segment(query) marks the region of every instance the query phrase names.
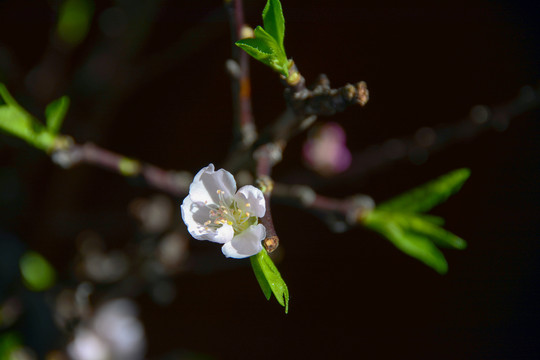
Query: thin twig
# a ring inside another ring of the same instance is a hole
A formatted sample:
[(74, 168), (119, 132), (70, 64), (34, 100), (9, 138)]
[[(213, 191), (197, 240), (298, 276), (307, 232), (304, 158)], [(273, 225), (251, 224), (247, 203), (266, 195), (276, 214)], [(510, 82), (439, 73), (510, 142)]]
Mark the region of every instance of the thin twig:
[(273, 193), (276, 200), (292, 206), (307, 210), (324, 219), (332, 230), (340, 232), (345, 231), (348, 227), (361, 224), (367, 213), (375, 207), (375, 202), (369, 195), (359, 194), (353, 196), (341, 199), (324, 196), (316, 193), (313, 189), (308, 186), (302, 185), (295, 185), (275, 184)]
[(471, 110), (469, 116), (456, 122), (441, 125), (433, 127), (422, 127), (408, 137), (391, 139), (379, 144), (373, 145), (362, 151), (353, 154), (350, 168), (345, 172), (330, 178), (316, 178), (310, 173), (304, 171), (290, 172), (286, 177), (301, 183), (307, 183), (316, 188), (320, 188), (330, 184), (334, 186), (352, 181), (357, 182), (362, 178), (379, 170), (401, 161), (408, 160), (419, 165), (428, 160), (430, 154), (446, 149), (454, 144), (473, 139), (479, 135), (489, 130), (504, 131), (509, 125), (511, 120), (540, 106), (540, 87), (536, 88), (525, 86), (520, 91), (517, 97), (506, 103), (491, 107), (480, 105), (474, 106)]
[(319, 76), (312, 89), (306, 88), (304, 79), (293, 64), (292, 69), (298, 73), (299, 81), (294, 85), (289, 84), (286, 80), (282, 80), (286, 88), (284, 92), (287, 105), (286, 111), (275, 121), (261, 132), (258, 141), (248, 149), (233, 151), (226, 163), (226, 167), (234, 172), (242, 168), (250, 167), (253, 160), (252, 154), (263, 145), (269, 143), (275, 143), (284, 148), (289, 140), (295, 135), (311, 126), (318, 116), (329, 116), (345, 110), (348, 106), (357, 105), (365, 106), (369, 98), (369, 93), (365, 82), (360, 82), (354, 85), (348, 84), (338, 89), (331, 89), (329, 79), (323, 74)]
[(86, 143), (82, 145), (76, 144), (71, 144), (65, 148), (54, 151), (51, 156), (53, 162), (64, 168), (70, 168), (79, 164), (91, 164), (111, 171), (127, 177), (142, 177), (148, 185), (157, 189), (175, 196), (181, 196), (186, 195), (189, 190), (189, 185), (192, 179), (192, 175), (186, 172), (168, 171), (151, 164), (141, 162), (99, 147), (91, 143)]
[(234, 43), (238, 40), (244, 37), (244, 29), (246, 29), (243, 12), (242, 0), (228, 0), (226, 4), (228, 11), (230, 20), (232, 44), (232, 63), (228, 63), (229, 72), (231, 73), (231, 83), (234, 111), (234, 141), (233, 148), (239, 146), (243, 148), (249, 147), (257, 138), (256, 128), (253, 120), (251, 102), (251, 90), (249, 70), (249, 56), (245, 51), (241, 51)]
[(257, 164), (256, 169), (257, 178), (256, 182), (258, 186), (264, 194), (266, 209), (265, 215), (261, 219), (261, 223), (266, 227), (266, 237), (262, 244), (269, 253), (273, 252), (279, 245), (279, 238), (277, 235), (273, 222), (271, 211), (271, 197), (274, 187), (274, 183), (270, 176), (274, 164), (281, 159), (281, 149), (270, 143), (262, 146), (253, 154)]

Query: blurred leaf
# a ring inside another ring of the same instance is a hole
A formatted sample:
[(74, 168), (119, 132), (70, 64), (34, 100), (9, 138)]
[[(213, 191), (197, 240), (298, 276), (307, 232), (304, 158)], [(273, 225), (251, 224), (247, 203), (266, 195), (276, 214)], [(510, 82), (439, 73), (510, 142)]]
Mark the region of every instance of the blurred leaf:
[(20, 106), (11, 95), (4, 84), (0, 82), (0, 99), (7, 105), (12, 107), (21, 108)]
[(396, 215), (374, 210), (365, 218), (365, 226), (381, 234), (389, 240), (399, 249), (403, 252), (421, 261), (441, 274), (445, 274), (448, 269), (448, 265), (443, 255), (427, 237), (415, 232), (408, 231), (402, 227), (399, 221), (396, 221)]
[(271, 259), (268, 255), (265, 249), (263, 249), (256, 255), (250, 257), (251, 262), (255, 275), (264, 294), (267, 299), (270, 300), (270, 289), (273, 293), (280, 305), (285, 307), (285, 312), (288, 313), (289, 294), (288, 289), (278, 270)]
[(410, 232), (405, 232), (397, 226), (391, 223), (386, 226), (384, 233), (389, 240), (397, 247), (405, 253), (421, 261), (441, 274), (447, 273), (448, 269), (448, 265), (446, 260), (443, 255), (429, 239), (423, 236), (416, 235)]
[(12, 332), (8, 332), (0, 335), (0, 360), (12, 360), (17, 359), (15, 356), (15, 352), (22, 347), (22, 343), (20, 337), (16, 333)]
[(363, 223), (366, 227), (378, 232), (389, 240), (399, 249), (405, 253), (421, 261), (443, 275), (448, 271), (448, 265), (443, 255), (434, 244), (442, 247), (458, 249), (465, 249), (467, 245), (464, 240), (441, 227), (444, 223), (444, 218), (420, 213), (430, 209), (434, 206), (445, 201), (448, 197), (458, 191), (470, 175), (470, 170), (463, 168), (451, 172), (423, 185), (394, 198), (376, 207), (364, 218)]
[(47, 128), (51, 133), (56, 134), (58, 133), (62, 125), (65, 116), (68, 110), (70, 102), (69, 98), (67, 96), (63, 96), (49, 104), (46, 109), (45, 112)]
[(465, 241), (459, 237), (433, 223), (428, 221), (421, 217), (407, 214), (402, 214), (404, 215), (398, 216), (398, 220), (402, 228), (414, 233), (427, 237), (438, 245), (444, 247), (459, 249), (465, 249), (467, 245)]
[(281, 49), (284, 54), (285, 52), (283, 43), (284, 41), (285, 25), (285, 21), (283, 13), (281, 4), (279, 0), (268, 0), (262, 14), (263, 20), (264, 29), (268, 32), (268, 34), (274, 38)]
[[(445, 223), (445, 219), (441, 217), (433, 215), (425, 214), (414, 214), (415, 218), (416, 217), (422, 220), (438, 226), (443, 226)], [(413, 216), (413, 214), (409, 213), (406, 214), (412, 216)]]
[(407, 192), (379, 205), (377, 209), (386, 211), (407, 212), (424, 212), (445, 201), (450, 196), (459, 190), (470, 175), (470, 170), (466, 168), (455, 170), (423, 185)]
[(88, 32), (93, 14), (94, 6), (93, 1), (89, 0), (65, 0), (60, 7), (58, 17), (57, 34), (64, 42), (72, 46), (76, 46), (82, 42), (86, 36)]
[(42, 291), (47, 289), (54, 284), (56, 276), (54, 269), (44, 257), (37, 253), (33, 252), (28, 252), (23, 255), (19, 261), (19, 265), (25, 285), (32, 291)]
[(44, 151), (49, 151), (54, 145), (56, 135), (49, 132), (45, 126), (39, 122), (16, 102), (9, 93), (4, 85), (0, 83), (0, 96), (6, 104), (0, 106), (0, 130), (22, 139), (35, 147)]

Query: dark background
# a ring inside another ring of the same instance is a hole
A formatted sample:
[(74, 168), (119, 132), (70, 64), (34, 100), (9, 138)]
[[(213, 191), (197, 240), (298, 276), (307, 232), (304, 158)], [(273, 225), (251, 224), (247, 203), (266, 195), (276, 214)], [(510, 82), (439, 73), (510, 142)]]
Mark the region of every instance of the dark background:
[[(281, 240), (282, 260), (277, 264), (292, 294), (288, 316), (274, 301), (266, 302), (246, 261), (227, 260), (226, 270), (189, 271), (175, 278), (177, 297), (169, 306), (156, 305), (146, 294), (137, 297), (149, 344), (148, 358), (159, 358), (178, 349), (217, 358), (400, 358), (447, 359), (536, 358), (540, 355), (538, 207), (538, 110), (513, 119), (505, 132), (487, 132), (434, 154), (421, 167), (406, 160), (338, 185), (318, 188), (319, 193), (337, 197), (366, 192), (378, 202), (458, 167), (471, 167), (472, 176), (461, 192), (432, 212), (447, 219), (447, 228), (469, 242), (466, 251), (445, 251), (451, 270), (444, 277), (398, 251), (382, 237), (359, 228), (342, 234), (331, 233), (323, 222), (299, 210), (278, 204), (273, 207), (274, 221)], [(122, 36), (104, 41), (97, 22), (100, 13), (115, 2), (99, 2), (88, 38), (61, 63), (53, 68), (51, 82), (27, 76), (44, 59), (54, 20), (54, 2), (0, 1), (0, 41), (5, 71), (0, 79), (24, 105), (39, 116), (47, 102), (65, 93), (73, 100), (63, 131), (81, 142), (92, 141), (103, 147), (168, 168), (195, 171), (213, 161), (219, 167), (230, 145), (232, 116), (229, 79), (223, 66), (230, 53), (229, 27), (220, 1), (162, 1), (156, 8), (144, 3), (152, 13)], [(346, 128), (349, 148), (355, 153), (387, 139), (411, 135), (420, 127), (454, 122), (467, 116), (474, 104), (497, 105), (513, 99), (524, 85), (537, 86), (540, 75), (539, 5), (526, 1), (409, 1), (405, 2), (311, 1), (282, 0), (286, 19), (285, 47), (308, 82), (324, 71), (336, 87), (364, 79), (370, 90), (371, 100), (365, 108), (352, 108), (332, 118)], [(113, 248), (128, 241), (135, 230), (126, 209), (130, 199), (155, 192), (104, 170), (84, 166), (68, 171), (55, 167), (45, 155), (3, 135), (0, 140), (2, 228), (47, 257), (64, 278), (70, 278), (76, 235), (85, 228), (100, 232)], [(274, 73), (252, 61), (253, 110), (258, 126), (268, 124), (284, 110), (282, 87)], [(296, 182), (292, 173), (302, 166), (300, 151), (304, 134), (291, 141), (273, 175), (277, 181)], [(216, 264), (224, 264), (218, 245), (192, 242), (192, 255), (214, 253)], [(259, 24), (264, 1), (249, 1), (245, 14), (249, 25)], [(140, 6), (127, 3), (118, 1), (127, 8)]]

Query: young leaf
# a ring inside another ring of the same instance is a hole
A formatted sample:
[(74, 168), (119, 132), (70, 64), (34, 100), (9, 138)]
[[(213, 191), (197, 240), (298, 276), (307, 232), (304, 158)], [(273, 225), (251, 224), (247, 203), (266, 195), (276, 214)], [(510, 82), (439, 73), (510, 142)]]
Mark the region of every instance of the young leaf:
[(5, 104), (6, 105), (14, 107), (20, 107), (19, 105), (11, 95), (4, 84), (0, 82), (0, 98)]
[(447, 273), (448, 269), (448, 265), (444, 256), (435, 246), (430, 240), (425, 237), (409, 232), (404, 231), (393, 223), (389, 223), (383, 228), (383, 234), (398, 248), (405, 253), (421, 261), (441, 274)]
[(265, 28), (257, 26), (254, 31), (254, 38), (247, 38), (239, 40), (235, 44), (244, 50), (250, 55), (259, 61), (270, 67), (275, 71), (286, 77), (289, 77), (289, 63), (285, 52), (283, 43), (285, 27), (284, 26), (284, 20), (281, 5), (278, 0), (268, 0), (263, 13), (263, 21)]
[(51, 133), (56, 134), (59, 132), (65, 116), (69, 107), (70, 101), (67, 96), (63, 96), (49, 104), (45, 110), (46, 122), (47, 128)]
[[(268, 39), (265, 37), (259, 37), (253, 38), (247, 38), (238, 40), (235, 44), (241, 48), (254, 58), (259, 61), (267, 65), (267, 66), (271, 66), (272, 60), (276, 58), (275, 51), (275, 42), (272, 38)], [(259, 26), (256, 30), (260, 28), (262, 30)]]
[(258, 254), (251, 257), (251, 263), (260, 286), (267, 299), (271, 298), (268, 289), (269, 287), (279, 304), (285, 307), (285, 312), (288, 313), (289, 294), (288, 289), (279, 272), (271, 259), (268, 255), (265, 249), (263, 249)]
[(3, 101), (5, 105), (0, 105), (0, 130), (22, 139), (35, 147), (44, 151), (50, 150), (54, 146), (55, 135), (51, 133), (38, 121), (15, 101), (4, 85), (0, 82), (0, 97)]
[(386, 211), (407, 212), (424, 212), (445, 201), (450, 196), (459, 190), (470, 175), (470, 170), (466, 168), (455, 170), (423, 185), (407, 192), (379, 205), (377, 209)]
[(32, 115), (26, 111), (23, 107), (19, 105), (9, 92), (6, 86), (2, 83), (0, 83), (0, 100), (4, 100), (2, 101), (9, 107), (13, 108), (17, 110), (22, 114), (27, 117), (32, 117)]
[(44, 126), (24, 111), (23, 113), (16, 107), (5, 105), (0, 105), (0, 131), (5, 132), (24, 140), (33, 146), (44, 151), (51, 149), (54, 144), (55, 136), (47, 131)]
[(284, 42), (285, 25), (285, 21), (283, 13), (281, 4), (279, 0), (268, 0), (262, 14), (263, 20), (264, 29), (275, 39), (281, 50), (285, 53), (283, 42)]
[(267, 280), (262, 269), (262, 267), (257, 258), (257, 256), (251, 256), (250, 259), (253, 270), (257, 280), (267, 300), (269, 300), (271, 296), (272, 292), (270, 285)]
[(288, 76), (288, 62), (285, 55), (274, 38), (265, 31), (262, 27), (258, 26), (254, 31), (255, 38), (249, 38), (238, 40), (235, 44), (244, 50), (250, 55), (259, 61), (270, 67), (275, 71), (285, 76)]
[(365, 226), (381, 234), (389, 240), (399, 249), (403, 252), (421, 261), (441, 274), (445, 274), (448, 270), (448, 266), (443, 254), (437, 249), (427, 236), (411, 231), (403, 227), (403, 219), (401, 218), (404, 214), (389, 213), (375, 209), (367, 216), (364, 222)]
[[(441, 217), (433, 215), (425, 214), (414, 214), (414, 216), (422, 220), (438, 226), (443, 226), (445, 223), (445, 219)], [(409, 214), (412, 215), (413, 214), (407, 213), (409, 216)]]
[(406, 214), (403, 214), (397, 218), (402, 228), (410, 232), (427, 237), (439, 246), (444, 247), (453, 248), (461, 250), (466, 248), (467, 244), (464, 240), (448, 231), (418, 216)]

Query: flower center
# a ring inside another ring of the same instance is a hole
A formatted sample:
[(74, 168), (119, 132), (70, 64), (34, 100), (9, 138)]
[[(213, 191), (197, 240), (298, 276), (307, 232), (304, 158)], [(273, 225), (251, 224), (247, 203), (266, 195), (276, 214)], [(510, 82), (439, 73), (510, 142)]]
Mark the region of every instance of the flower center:
[(233, 199), (229, 205), (224, 198), (224, 191), (220, 190), (217, 190), (219, 200), (219, 204), (208, 204), (206, 205), (210, 210), (209, 214), (211, 219), (207, 221), (204, 224), (207, 229), (219, 229), (224, 223), (232, 226), (234, 230), (234, 234), (236, 235), (242, 232), (252, 225), (257, 224), (258, 221), (256, 216), (249, 212), (250, 204), (246, 203), (243, 210)]

